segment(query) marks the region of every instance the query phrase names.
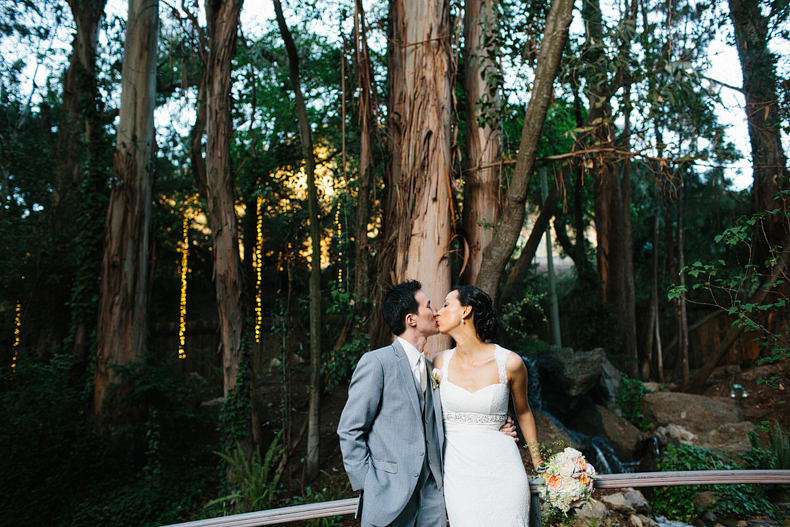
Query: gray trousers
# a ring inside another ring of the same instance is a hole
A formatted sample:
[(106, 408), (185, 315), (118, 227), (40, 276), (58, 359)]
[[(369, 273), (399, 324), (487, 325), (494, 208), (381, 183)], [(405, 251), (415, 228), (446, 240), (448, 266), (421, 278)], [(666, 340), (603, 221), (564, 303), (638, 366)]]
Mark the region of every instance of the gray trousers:
[(445, 504), (443, 494), (438, 488), (434, 478), (428, 470), (428, 477), (421, 483), (417, 487), (401, 513), (390, 526), (375, 526), (362, 520), (361, 527), (445, 527), (447, 523)]

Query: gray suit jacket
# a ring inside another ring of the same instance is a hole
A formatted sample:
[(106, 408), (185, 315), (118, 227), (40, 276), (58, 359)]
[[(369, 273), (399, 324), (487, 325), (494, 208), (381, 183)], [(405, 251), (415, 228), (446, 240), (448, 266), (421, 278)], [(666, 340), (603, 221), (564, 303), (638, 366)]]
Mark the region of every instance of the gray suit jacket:
[[(362, 356), (351, 380), (347, 402), (341, 416), (337, 430), (346, 471), (353, 490), (363, 490), (362, 519), (375, 525), (389, 525), (405, 507), (420, 478), (426, 454), (430, 470), (437, 483), (439, 493), (442, 493), (442, 452), (444, 435), (439, 390), (434, 390), (430, 381), (427, 389), (430, 393), (424, 398), (413, 374), (406, 353), (396, 340), (392, 345), (368, 352)], [(424, 427), (422, 408), (426, 399), (431, 402), (426, 409)], [(428, 372), (433, 366), (428, 362)]]

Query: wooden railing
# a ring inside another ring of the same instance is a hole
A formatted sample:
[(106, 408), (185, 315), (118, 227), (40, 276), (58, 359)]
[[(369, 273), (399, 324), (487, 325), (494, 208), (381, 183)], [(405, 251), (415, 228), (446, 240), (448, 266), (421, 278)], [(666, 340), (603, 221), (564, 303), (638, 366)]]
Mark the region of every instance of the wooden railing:
[[(607, 474), (597, 476), (594, 482), (596, 488), (614, 488), (725, 484), (790, 484), (790, 470), (716, 470), (715, 471), (659, 472), (620, 474)], [(294, 506), (176, 524), (167, 527), (241, 527), (252, 527), (285, 523), (334, 516), (355, 514), (358, 498), (351, 498), (342, 500)], [(538, 483), (534, 479), (530, 481), (530, 488), (533, 499), (533, 509), (537, 501)]]

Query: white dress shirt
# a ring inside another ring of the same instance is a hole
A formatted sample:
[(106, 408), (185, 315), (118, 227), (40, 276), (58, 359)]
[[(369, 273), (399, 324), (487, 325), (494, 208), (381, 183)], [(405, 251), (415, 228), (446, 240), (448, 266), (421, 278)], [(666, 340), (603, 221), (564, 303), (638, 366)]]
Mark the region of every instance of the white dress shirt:
[(425, 392), (427, 385), (427, 370), (424, 355), (420, 352), (410, 343), (401, 337), (397, 337), (398, 340), (406, 353), (414, 375), (423, 392)]

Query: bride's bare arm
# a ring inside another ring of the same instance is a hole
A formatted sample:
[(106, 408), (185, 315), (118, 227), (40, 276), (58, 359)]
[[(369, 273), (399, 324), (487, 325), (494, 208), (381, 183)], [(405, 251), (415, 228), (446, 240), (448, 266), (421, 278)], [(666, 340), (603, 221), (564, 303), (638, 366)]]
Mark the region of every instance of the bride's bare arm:
[(526, 367), (521, 357), (514, 353), (510, 353), (507, 359), (506, 365), (507, 375), (509, 383), (517, 420), (524, 436), (532, 457), (533, 465), (537, 468), (542, 461), (539, 449), (535, 419), (529, 404), (528, 397), (528, 376)]

